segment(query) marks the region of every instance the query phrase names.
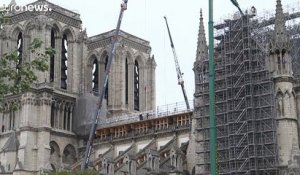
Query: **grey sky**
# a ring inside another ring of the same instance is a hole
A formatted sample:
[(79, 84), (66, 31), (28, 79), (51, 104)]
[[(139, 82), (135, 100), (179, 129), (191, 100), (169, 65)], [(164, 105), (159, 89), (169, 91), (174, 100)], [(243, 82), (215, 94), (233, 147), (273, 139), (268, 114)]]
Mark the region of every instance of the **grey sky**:
[[(149, 41), (152, 47), (152, 52), (155, 56), (157, 64), (156, 74), (157, 92), (157, 105), (161, 105), (183, 101), (183, 97), (180, 86), (177, 83), (177, 78), (171, 49), (163, 16), (167, 16), (171, 32), (179, 61), (184, 77), (186, 89), (189, 100), (192, 100), (195, 87), (194, 82), (194, 75), (192, 70), (196, 52), (196, 48), (200, 11), (202, 7), (205, 20), (205, 28), (207, 32), (208, 0), (188, 0), (184, 1), (180, 0), (129, 0), (128, 5), (128, 10), (125, 12), (122, 24), (121, 29), (127, 32)], [(81, 18), (83, 22), (83, 28), (87, 28), (87, 32), (89, 36), (99, 34), (114, 29), (116, 25), (119, 13), (121, 0), (48, 0), (51, 2), (66, 8), (77, 12), (81, 14)], [(231, 4), (230, 0), (214, 0), (214, 19), (215, 23), (219, 23), (221, 19), (231, 16), (237, 9)], [(244, 10), (254, 5), (257, 9), (259, 15), (266, 11), (275, 12), (275, 8), (276, 0), (238, 0), (241, 7)], [(298, 0), (282, 0), (284, 7), (284, 11), (287, 8), (299, 10), (300, 4)], [(35, 0), (16, 0), (17, 4), (24, 5)], [(1, 0), (0, 4), (8, 4), (11, 0)], [(290, 7), (287, 7), (288, 3)]]

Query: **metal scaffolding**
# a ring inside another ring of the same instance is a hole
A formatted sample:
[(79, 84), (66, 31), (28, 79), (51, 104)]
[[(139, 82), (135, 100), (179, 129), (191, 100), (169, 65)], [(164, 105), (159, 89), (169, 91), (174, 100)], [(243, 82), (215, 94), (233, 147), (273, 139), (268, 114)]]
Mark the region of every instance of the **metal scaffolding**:
[[(267, 55), (266, 45), (270, 42), (273, 34), (274, 24), (274, 17), (260, 19), (254, 14), (247, 14), (243, 16), (236, 16), (232, 19), (225, 20), (221, 24), (215, 25), (215, 83), (216, 103), (215, 107), (216, 113), (218, 162), (219, 174), (253, 175), (260, 174), (274, 175), (278, 174), (278, 158), (276, 134), (276, 114), (274, 94), (274, 84), (267, 70), (265, 62)], [(197, 138), (198, 146), (196, 151), (198, 155), (198, 174), (209, 174), (209, 112), (208, 81), (209, 77), (208, 70), (208, 59), (202, 62), (197, 69), (198, 75), (196, 75), (196, 91), (195, 96), (196, 100), (195, 109), (195, 117), (197, 121)], [(299, 25), (295, 25), (295, 21), (300, 17), (300, 13), (295, 13), (286, 14), (287, 24), (294, 50), (293, 55), (293, 66), (299, 69), (294, 68), (295, 79), (299, 79), (300, 75), (299, 67), (300, 65), (299, 57), (300, 39), (300, 29)]]

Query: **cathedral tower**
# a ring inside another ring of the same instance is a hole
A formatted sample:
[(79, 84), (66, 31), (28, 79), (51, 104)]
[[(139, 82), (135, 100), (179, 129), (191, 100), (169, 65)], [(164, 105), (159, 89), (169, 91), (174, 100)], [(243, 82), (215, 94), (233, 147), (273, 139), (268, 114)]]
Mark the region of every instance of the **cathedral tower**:
[(279, 159), (278, 163), (280, 168), (284, 168), (288, 166), (289, 162), (292, 158), (293, 147), (299, 150), (298, 131), (295, 94), (293, 86), (294, 78), (292, 68), (291, 45), (290, 40), (288, 36), (285, 24), (285, 18), (282, 7), (281, 1), (277, 0), (275, 22), (275, 27), (273, 37), (270, 44), (269, 43), (268, 52), (267, 65), (272, 77), (274, 81), (275, 92), (276, 100), (276, 109), (277, 117), (276, 115), (277, 123), (277, 138)]
[[(114, 59), (109, 76), (108, 85), (105, 95), (105, 101), (109, 112), (109, 116), (112, 116), (129, 113), (146, 111), (155, 109), (155, 71), (156, 65), (154, 57), (151, 54), (151, 49), (149, 42), (137, 37), (123, 31), (120, 31), (116, 47), (116, 51), (114, 54)], [(83, 79), (83, 92), (94, 92), (98, 93), (102, 91), (101, 86), (104, 79), (104, 73), (106, 69), (106, 65), (108, 60), (108, 56), (111, 49), (111, 45), (112, 37), (114, 37), (115, 30), (114, 30), (88, 38), (86, 43), (87, 53), (84, 63), (84, 74), (85, 79)]]
[[(17, 50), (23, 62), (32, 61), (36, 56), (28, 51), (31, 42), (36, 38), (40, 39), (43, 43), (41, 50), (51, 47), (56, 50), (56, 54), (48, 59), (49, 70), (45, 72), (36, 72), (38, 79), (29, 91), (5, 98), (5, 110), (0, 113), (0, 173), (18, 174), (38, 174), (42, 171), (68, 169), (80, 158), (78, 148), (84, 146), (82, 138), (74, 132), (78, 123), (87, 126), (90, 121), (88, 115), (75, 116), (76, 104), (83, 95), (88, 93), (89, 100), (99, 93), (103, 79), (114, 30), (88, 38), (86, 30), (82, 30), (82, 22), (79, 14), (54, 4), (46, 0), (38, 0), (26, 6), (40, 7), (46, 11), (12, 11), (7, 14), (11, 20), (0, 29), (0, 56)], [(123, 114), (138, 113), (155, 109), (155, 60), (151, 53), (151, 48), (149, 42), (125, 32), (121, 31), (119, 35), (113, 65), (109, 77), (109, 81), (105, 96), (107, 109), (110, 117), (118, 117)], [(84, 109), (90, 113), (92, 105), (97, 106), (96, 100)], [(12, 110), (12, 106), (16, 106), (17, 110)], [(16, 1), (11, 1), (14, 6)]]

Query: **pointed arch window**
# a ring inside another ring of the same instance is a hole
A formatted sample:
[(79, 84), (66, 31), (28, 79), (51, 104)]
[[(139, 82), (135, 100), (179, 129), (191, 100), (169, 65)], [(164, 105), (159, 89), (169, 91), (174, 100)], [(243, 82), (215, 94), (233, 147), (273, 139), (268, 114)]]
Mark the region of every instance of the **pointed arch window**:
[(64, 107), (63, 111), (64, 109), (63, 114), (63, 129), (66, 130), (67, 130), (68, 115), (68, 107), (66, 107), (68, 106)]
[[(51, 54), (50, 61), (50, 82), (53, 82), (54, 80), (54, 57), (56, 56), (52, 55)], [(55, 46), (55, 29), (52, 28), (51, 31), (51, 42), (50, 40), (51, 44), (51, 48), (53, 48), (54, 50)]]
[(50, 123), (52, 128), (56, 127), (55, 126), (55, 111), (56, 113), (55, 109), (55, 105), (54, 102), (51, 106), (51, 119)]
[(71, 113), (69, 105), (68, 107), (67, 105), (64, 109), (64, 114), (63, 125), (63, 129), (66, 130), (70, 131), (71, 129)]
[(128, 84), (129, 86), (128, 80), (129, 82), (128, 77), (128, 58), (126, 58), (125, 63), (125, 103), (128, 104), (129, 97), (128, 94), (128, 88), (129, 90)]
[(61, 60), (61, 88), (63, 89), (67, 89), (67, 82), (68, 66), (68, 39), (66, 34), (64, 34), (62, 39), (62, 43)]
[(9, 113), (9, 130), (11, 130), (15, 129), (15, 112), (12, 108)]
[(140, 111), (139, 110), (139, 90), (140, 86), (139, 81), (139, 65), (137, 61), (135, 61), (134, 70), (134, 110)]
[(284, 73), (286, 70), (286, 59), (285, 61), (286, 58), (284, 56), (284, 51), (282, 51), (281, 55), (282, 61), (281, 59), (282, 63), (282, 68)]
[(98, 92), (99, 84), (98, 80), (99, 76), (99, 67), (98, 60), (96, 59), (94, 59), (93, 64), (92, 77), (93, 75), (92, 80), (92, 87), (94, 92)]
[(5, 132), (5, 126), (4, 121), (5, 123), (4, 113), (2, 113), (2, 119), (1, 124), (2, 122), (1, 131), (4, 132)]
[[(107, 85), (105, 91), (105, 95), (104, 97), (107, 101), (107, 105), (108, 103), (108, 91), (109, 81), (107, 81)], [(106, 55), (105, 60), (105, 71), (106, 71), (108, 63), (108, 55)]]
[[(18, 36), (17, 42), (17, 46), (18, 60), (16, 66), (17, 72), (19, 72), (21, 68), (22, 63), (23, 51), (23, 36), (21, 31)], [(18, 84), (19, 80), (20, 82), (20, 77), (16, 80)]]

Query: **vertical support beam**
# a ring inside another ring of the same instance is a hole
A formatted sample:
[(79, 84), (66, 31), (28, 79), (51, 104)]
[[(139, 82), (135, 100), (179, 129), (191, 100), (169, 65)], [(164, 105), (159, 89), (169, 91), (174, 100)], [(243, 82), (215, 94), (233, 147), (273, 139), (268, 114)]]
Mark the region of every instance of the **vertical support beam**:
[(209, 103), (210, 123), (210, 167), (211, 175), (217, 175), (218, 170), (217, 165), (217, 149), (216, 140), (217, 142), (216, 136), (216, 132), (215, 111), (215, 87), (214, 83), (215, 77), (214, 53), (214, 38), (213, 17), (213, 0), (209, 0), (209, 23), (208, 21), (209, 29)]

